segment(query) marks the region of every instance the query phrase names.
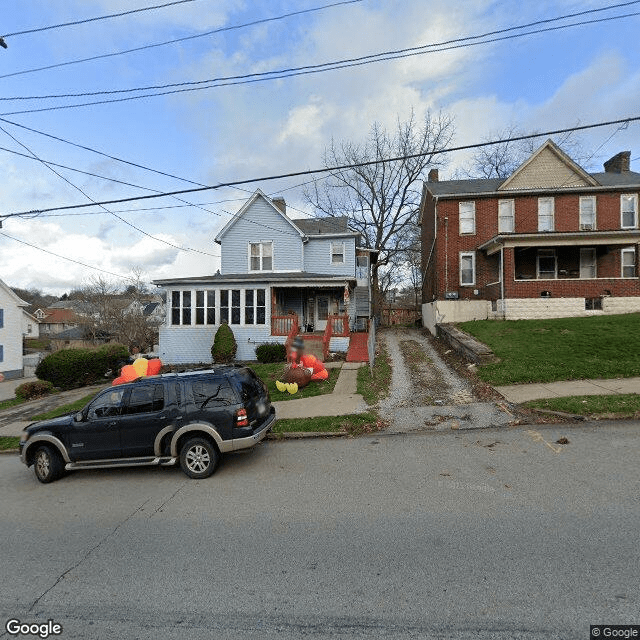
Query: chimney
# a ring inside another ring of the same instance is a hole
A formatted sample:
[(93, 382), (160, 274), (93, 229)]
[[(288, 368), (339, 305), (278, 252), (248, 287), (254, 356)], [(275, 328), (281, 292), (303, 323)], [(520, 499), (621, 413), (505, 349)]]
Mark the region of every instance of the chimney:
[(631, 151), (623, 151), (618, 153), (604, 163), (605, 172), (610, 173), (622, 173), (630, 171), (630, 161)]
[(429, 171), (427, 181), (430, 182), (438, 182), (439, 180), (439, 172), (437, 168), (433, 168)]
[(282, 197), (273, 197), (272, 200), (273, 204), (284, 214), (286, 215), (286, 203), (284, 198)]

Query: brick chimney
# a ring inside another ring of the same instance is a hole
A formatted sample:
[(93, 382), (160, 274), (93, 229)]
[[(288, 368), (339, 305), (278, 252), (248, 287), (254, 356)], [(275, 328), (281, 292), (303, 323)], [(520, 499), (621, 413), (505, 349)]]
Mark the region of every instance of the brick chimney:
[(282, 197), (273, 197), (272, 200), (273, 204), (284, 214), (286, 215), (286, 203), (284, 198)]
[(610, 173), (621, 173), (630, 171), (630, 161), (631, 151), (623, 151), (618, 153), (604, 163), (605, 172)]
[(438, 182), (439, 180), (439, 172), (437, 168), (433, 168), (429, 171), (428, 175), (428, 179), (427, 177), (428, 182)]

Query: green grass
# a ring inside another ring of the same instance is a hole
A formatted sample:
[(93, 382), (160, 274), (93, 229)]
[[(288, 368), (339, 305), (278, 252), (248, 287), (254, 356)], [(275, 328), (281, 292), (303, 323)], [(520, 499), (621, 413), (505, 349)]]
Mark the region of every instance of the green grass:
[(11, 436), (0, 436), (0, 451), (15, 449), (17, 449), (19, 444), (20, 438)]
[(640, 394), (622, 394), (620, 395), (585, 396), (573, 396), (531, 401), (524, 404), (528, 407), (555, 411), (559, 411), (588, 416), (606, 414), (621, 414), (621, 417), (633, 417), (640, 409)]
[(12, 398), (14, 399), (3, 400), (5, 401), (0, 401), (0, 410), (10, 408), (26, 402), (26, 400), (19, 399), (17, 398)]
[(277, 420), (276, 424), (273, 431), (276, 434), (295, 432), (346, 432), (352, 435), (356, 435), (377, 431), (380, 427), (376, 413), (371, 412), (359, 414), (353, 414), (342, 416), (330, 416), (310, 418), (287, 419)]
[(55, 409), (37, 415), (31, 416), (31, 420), (45, 420), (54, 418), (78, 411), (84, 407), (91, 400), (95, 397), (96, 393), (95, 392), (85, 396), (74, 402), (63, 405)]
[(495, 385), (580, 379), (628, 377), (640, 376), (640, 314), (633, 314), (539, 320), (499, 321), (491, 320), (460, 323), (460, 328), (488, 345), (502, 361), (478, 367), (478, 375), (485, 381)]
[(376, 356), (372, 374), (371, 369), (368, 365), (363, 366), (358, 369), (357, 380), (357, 393), (362, 395), (369, 405), (375, 405), (381, 399), (388, 395), (391, 382), (392, 370), (390, 359), (383, 342), (379, 342), (376, 346)]
[(327, 381), (321, 382), (311, 382), (303, 389), (294, 394), (289, 394), (287, 391), (283, 392), (278, 391), (275, 384), (276, 380), (281, 379), (285, 367), (285, 363), (270, 363), (268, 364), (253, 364), (247, 365), (268, 385), (270, 396), (272, 401), (280, 401), (311, 397), (325, 394), (332, 393), (334, 389), (339, 375), (340, 369), (328, 369), (329, 377)]

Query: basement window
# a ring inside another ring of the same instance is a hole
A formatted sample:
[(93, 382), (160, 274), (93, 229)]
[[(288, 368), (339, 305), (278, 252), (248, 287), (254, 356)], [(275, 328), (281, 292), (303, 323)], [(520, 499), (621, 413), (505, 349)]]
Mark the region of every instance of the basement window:
[(595, 298), (585, 298), (585, 310), (602, 310), (603, 306), (602, 305), (602, 297), (597, 297)]

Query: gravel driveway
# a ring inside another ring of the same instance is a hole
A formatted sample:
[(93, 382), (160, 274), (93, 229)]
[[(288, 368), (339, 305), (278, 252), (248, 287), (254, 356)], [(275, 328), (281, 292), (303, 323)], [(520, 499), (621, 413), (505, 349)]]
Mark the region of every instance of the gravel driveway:
[(379, 333), (379, 340), (384, 341), (391, 360), (393, 371), (389, 397), (380, 402), (380, 412), (383, 418), (390, 422), (389, 432), (405, 432), (429, 430), (472, 429), (505, 426), (513, 419), (512, 415), (502, 410), (493, 402), (480, 402), (474, 397), (470, 385), (443, 362), (426, 337), (418, 329), (398, 328)]

